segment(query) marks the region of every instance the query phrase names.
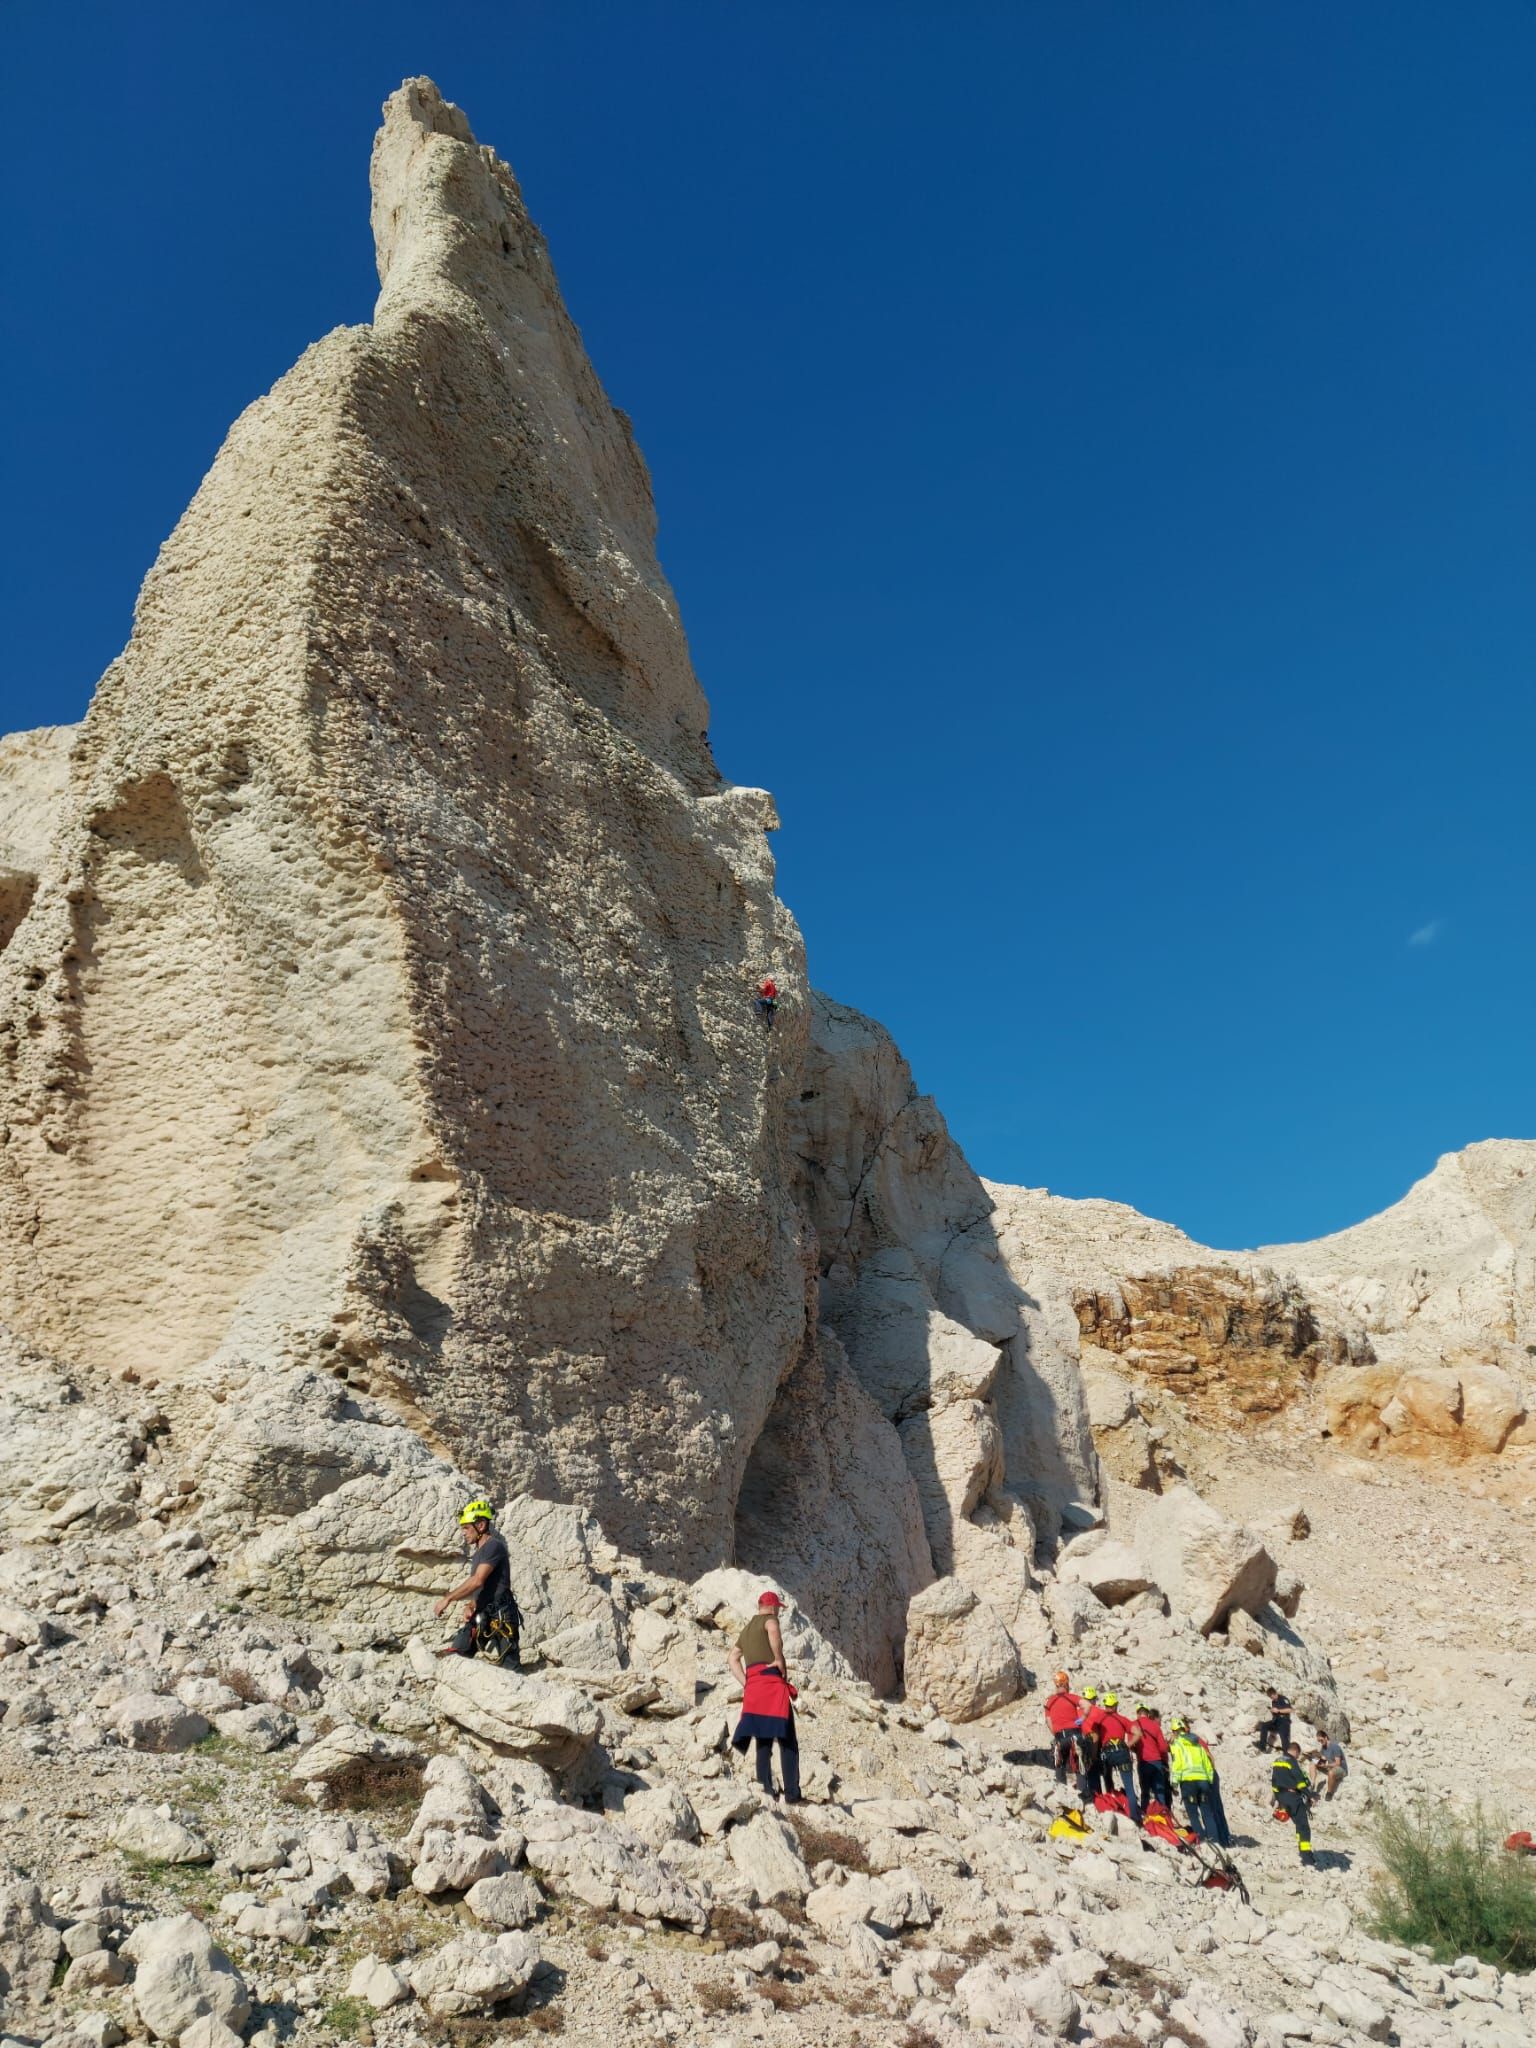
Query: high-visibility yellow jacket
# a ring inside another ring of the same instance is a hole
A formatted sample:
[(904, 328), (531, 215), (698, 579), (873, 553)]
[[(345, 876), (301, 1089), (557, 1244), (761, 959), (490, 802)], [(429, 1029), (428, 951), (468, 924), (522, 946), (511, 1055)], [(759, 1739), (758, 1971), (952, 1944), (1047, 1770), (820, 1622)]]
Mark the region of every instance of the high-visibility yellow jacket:
[(1173, 1736), (1170, 1744), (1169, 1757), (1171, 1775), (1174, 1783), (1213, 1783), (1215, 1773), (1212, 1758), (1203, 1745), (1181, 1732)]

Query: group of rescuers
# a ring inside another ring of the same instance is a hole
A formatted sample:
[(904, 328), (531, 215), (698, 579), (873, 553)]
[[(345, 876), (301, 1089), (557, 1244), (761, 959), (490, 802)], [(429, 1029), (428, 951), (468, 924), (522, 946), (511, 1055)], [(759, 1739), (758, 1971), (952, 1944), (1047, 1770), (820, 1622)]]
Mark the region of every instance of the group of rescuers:
[[(1183, 1803), (1189, 1829), (1198, 1839), (1228, 1849), (1232, 1840), (1222, 1801), (1220, 1778), (1210, 1747), (1184, 1716), (1172, 1716), (1165, 1729), (1158, 1708), (1139, 1700), (1131, 1714), (1122, 1711), (1117, 1693), (1088, 1686), (1074, 1693), (1067, 1672), (1058, 1672), (1043, 1710), (1051, 1735), (1053, 1768), (1059, 1785), (1072, 1773), (1083, 1806), (1119, 1790), (1131, 1820), (1140, 1826), (1147, 1812), (1170, 1814), (1175, 1790)], [(1258, 1727), (1255, 1747), (1262, 1752), (1274, 1751), (1270, 1785), (1276, 1814), (1294, 1825), (1302, 1864), (1316, 1863), (1311, 1836), (1311, 1810), (1318, 1788), (1304, 1766), (1302, 1745), (1291, 1737), (1292, 1704), (1280, 1691), (1269, 1691), (1270, 1714)], [(1348, 1768), (1339, 1742), (1323, 1737), (1314, 1759), (1327, 1801), (1333, 1798)]]
[[(1132, 1714), (1121, 1713), (1118, 1694), (1088, 1686), (1074, 1693), (1067, 1672), (1060, 1671), (1042, 1709), (1051, 1735), (1053, 1767), (1058, 1784), (1073, 1773), (1082, 1804), (1119, 1789), (1134, 1824), (1156, 1806), (1169, 1815), (1176, 1789), (1195, 1837), (1226, 1849), (1232, 1840), (1221, 1799), (1220, 1778), (1209, 1747), (1182, 1716), (1173, 1716), (1164, 1730), (1158, 1708), (1142, 1701)], [(780, 1616), (783, 1600), (771, 1589), (760, 1596), (757, 1609), (728, 1652), (731, 1675), (743, 1688), (742, 1711), (731, 1743), (741, 1754), (754, 1745), (757, 1782), (768, 1795), (793, 1804), (801, 1801), (794, 1687), (789, 1680)], [(478, 1498), (467, 1503), (457, 1518), (470, 1550), (470, 1569), (463, 1581), (438, 1599), (433, 1612), (440, 1617), (455, 1603), (464, 1603), (461, 1625), (438, 1655), (492, 1655), (506, 1668), (520, 1669), (521, 1615), (511, 1586), (509, 1553), (488, 1500)], [(1291, 1704), (1282, 1694), (1270, 1692), (1270, 1717), (1259, 1726), (1257, 1747), (1275, 1752), (1271, 1783), (1275, 1809), (1294, 1823), (1302, 1862), (1313, 1864), (1310, 1814), (1316, 1788), (1303, 1767), (1301, 1745), (1291, 1738)], [(1347, 1767), (1339, 1744), (1325, 1740), (1315, 1759), (1331, 1800)], [(773, 1748), (778, 1747), (782, 1793), (774, 1790)]]

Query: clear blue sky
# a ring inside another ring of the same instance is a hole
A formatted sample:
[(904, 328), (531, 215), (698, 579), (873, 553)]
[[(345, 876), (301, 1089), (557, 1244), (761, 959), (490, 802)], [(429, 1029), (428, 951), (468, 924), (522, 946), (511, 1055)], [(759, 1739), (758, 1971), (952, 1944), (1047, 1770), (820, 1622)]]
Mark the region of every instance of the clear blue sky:
[(324, 330), (371, 314), (366, 155), (381, 99), (405, 74), (427, 70), (518, 171), (608, 392), (635, 417), (726, 774), (778, 793), (781, 889), (805, 925), (815, 981), (889, 1025), (980, 1171), (1129, 1201), (1224, 1245), (1321, 1233), (1390, 1202), (1444, 1150), (1487, 1135), (1536, 1135), (1533, 401), (1536, 12), (1523, 0), (955, 4), (587, 4), (583, 1), (9, 5), (0, 20), (8, 93), (4, 725), (74, 719), (127, 633), (135, 587), (238, 412)]

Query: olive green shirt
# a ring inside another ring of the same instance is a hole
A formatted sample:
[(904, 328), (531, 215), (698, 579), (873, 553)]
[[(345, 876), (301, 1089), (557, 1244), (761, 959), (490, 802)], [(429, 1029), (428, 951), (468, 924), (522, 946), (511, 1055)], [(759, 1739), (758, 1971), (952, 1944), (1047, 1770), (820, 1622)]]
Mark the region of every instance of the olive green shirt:
[(775, 1663), (777, 1659), (769, 1637), (766, 1617), (759, 1613), (749, 1621), (738, 1637), (736, 1647), (746, 1667), (750, 1668), (756, 1665)]

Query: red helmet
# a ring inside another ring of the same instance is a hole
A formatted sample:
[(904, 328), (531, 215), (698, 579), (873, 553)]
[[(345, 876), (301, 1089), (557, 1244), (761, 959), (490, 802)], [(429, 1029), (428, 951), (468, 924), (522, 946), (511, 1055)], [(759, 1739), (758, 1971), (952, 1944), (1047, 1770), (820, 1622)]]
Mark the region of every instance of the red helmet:
[(758, 1604), (759, 1608), (767, 1607), (774, 1609), (780, 1608), (785, 1604), (778, 1593), (770, 1589), (762, 1593), (759, 1597)]

